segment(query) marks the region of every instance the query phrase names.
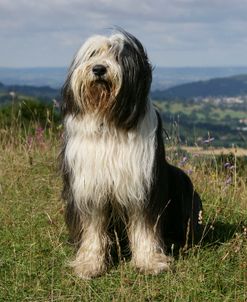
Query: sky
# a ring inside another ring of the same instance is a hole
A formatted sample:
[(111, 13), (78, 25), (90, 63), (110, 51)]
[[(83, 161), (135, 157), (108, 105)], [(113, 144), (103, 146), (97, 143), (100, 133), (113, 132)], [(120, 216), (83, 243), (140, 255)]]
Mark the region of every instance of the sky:
[(111, 34), (113, 26), (119, 26), (135, 35), (143, 44), (147, 50), (150, 60), (154, 66), (174, 67), (231, 66), (247, 66), (247, 0), (124, 0), (0, 0), (0, 67), (60, 67), (69, 65), (75, 52), (88, 37), (94, 34)]

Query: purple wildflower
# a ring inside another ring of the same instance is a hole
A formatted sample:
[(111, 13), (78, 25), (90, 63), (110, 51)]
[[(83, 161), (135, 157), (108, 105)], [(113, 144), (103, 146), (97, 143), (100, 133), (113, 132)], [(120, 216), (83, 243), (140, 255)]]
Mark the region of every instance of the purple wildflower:
[(226, 185), (230, 185), (232, 182), (232, 177), (230, 176), (226, 179), (225, 183)]
[(193, 170), (191, 169), (187, 170), (186, 169), (186, 173), (189, 175), (191, 175), (193, 172)]
[(184, 166), (188, 159), (185, 155), (183, 158), (179, 163), (180, 166)]
[(42, 127), (38, 127), (37, 129), (36, 127), (35, 133), (35, 137), (37, 142), (39, 143), (43, 143), (44, 139), (44, 129)]
[(28, 149), (30, 150), (32, 148), (34, 139), (33, 138), (32, 136), (28, 136), (27, 139), (27, 143), (26, 141)]
[(208, 144), (215, 140), (215, 138), (209, 138), (205, 140), (201, 143), (205, 144)]
[(224, 164), (224, 168), (228, 168), (232, 165), (228, 162), (227, 162)]

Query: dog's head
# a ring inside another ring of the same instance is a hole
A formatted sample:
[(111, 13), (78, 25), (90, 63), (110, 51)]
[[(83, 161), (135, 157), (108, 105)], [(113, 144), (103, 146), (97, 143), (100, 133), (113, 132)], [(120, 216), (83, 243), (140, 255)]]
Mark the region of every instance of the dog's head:
[(109, 37), (99, 36), (95, 36), (87, 40), (77, 53), (70, 67), (68, 76), (63, 88), (63, 109), (64, 113), (78, 114), (93, 113), (101, 115), (110, 123), (121, 128), (130, 129), (136, 126), (139, 120), (145, 113), (148, 96), (152, 78), (152, 69), (145, 50), (139, 40), (127, 32), (120, 30), (119, 32)]

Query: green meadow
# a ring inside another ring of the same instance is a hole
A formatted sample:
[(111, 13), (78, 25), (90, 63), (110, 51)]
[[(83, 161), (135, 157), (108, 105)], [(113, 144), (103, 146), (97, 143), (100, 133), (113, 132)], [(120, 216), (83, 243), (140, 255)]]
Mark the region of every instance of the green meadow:
[(233, 154), (224, 156), (220, 160), (213, 155), (183, 153), (182, 149), (176, 145), (168, 153), (169, 160), (183, 169), (189, 174), (202, 198), (204, 210), (203, 220), (204, 234), (201, 242), (188, 250), (181, 250), (176, 254), (174, 263), (170, 271), (156, 276), (140, 274), (131, 267), (128, 261), (123, 260), (102, 276), (91, 280), (82, 280), (75, 276), (67, 263), (75, 256), (75, 250), (68, 240), (68, 235), (63, 217), (63, 203), (60, 196), (61, 190), (61, 179), (58, 167), (58, 156), (62, 132), (61, 126), (54, 122), (56, 118), (52, 108), (46, 108), (42, 115), (37, 108), (31, 110), (33, 118), (29, 119), (17, 110), (10, 123), (2, 123), (0, 129), (0, 301), (127, 301), (210, 302), (247, 301), (247, 168), (245, 159), (241, 160)]

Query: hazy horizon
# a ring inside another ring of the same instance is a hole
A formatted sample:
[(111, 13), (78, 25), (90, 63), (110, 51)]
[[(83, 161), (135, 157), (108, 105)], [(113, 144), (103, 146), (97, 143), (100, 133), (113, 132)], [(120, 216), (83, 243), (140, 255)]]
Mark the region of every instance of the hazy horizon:
[[(216, 67), (218, 66), (210, 67), (167, 67), (155, 66), (153, 72), (152, 90), (157, 90), (164, 89), (181, 84), (203, 80), (208, 80), (214, 78), (219, 78), (238, 75), (247, 74), (247, 66), (242, 66)], [(41, 86), (49, 86), (53, 88), (59, 88), (64, 82), (68, 68), (67, 66), (61, 66), (59, 67), (27, 67), (23, 68), (7, 67), (0, 67), (0, 82), (6, 85), (18, 85)]]

